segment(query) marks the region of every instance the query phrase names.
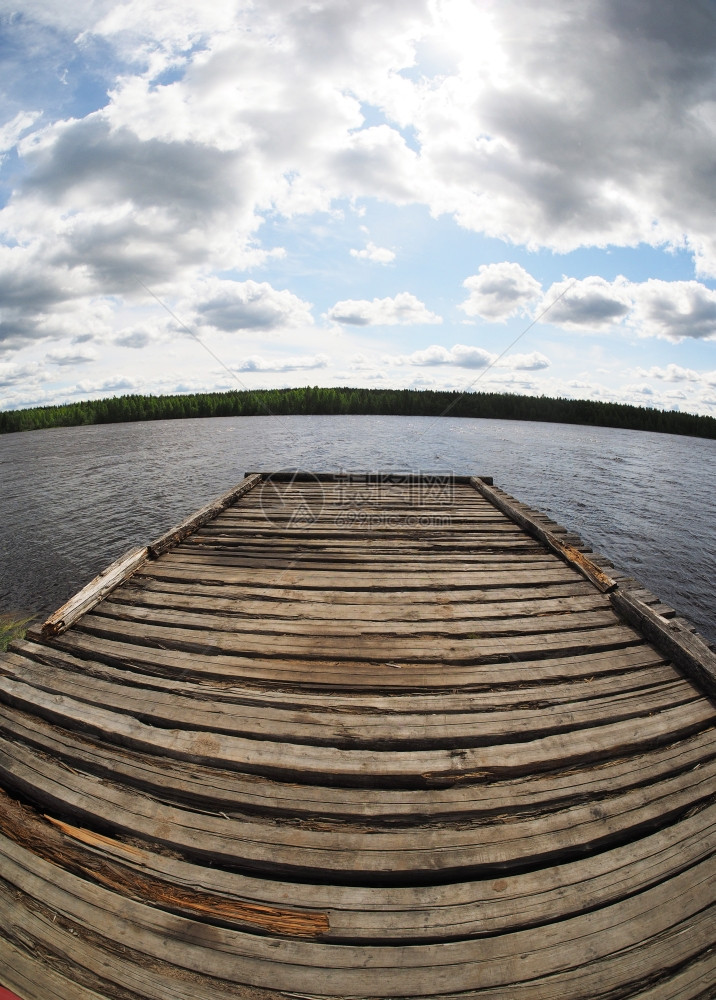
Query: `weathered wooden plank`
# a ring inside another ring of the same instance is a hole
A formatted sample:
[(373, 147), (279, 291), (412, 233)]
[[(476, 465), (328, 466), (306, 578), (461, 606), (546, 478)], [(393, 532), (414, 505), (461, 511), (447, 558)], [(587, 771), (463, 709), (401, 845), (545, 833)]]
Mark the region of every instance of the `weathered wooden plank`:
[[(640, 841), (638, 851), (621, 848), (550, 869), (538, 880), (532, 873), (470, 883), (473, 898), (468, 904), (452, 902), (452, 888), (429, 886), (410, 891), (401, 909), (397, 896), (407, 894), (404, 889), (359, 889), (337, 886), (331, 894), (323, 893), (329, 910), (291, 910), (280, 904), (233, 899), (227, 885), (227, 873), (215, 878), (216, 890), (197, 890), (195, 880), (207, 879), (203, 869), (179, 860), (171, 866), (170, 879), (153, 877), (147, 868), (148, 852), (140, 852), (142, 873), (125, 864), (107, 877), (106, 853), (102, 861), (102, 881), (125, 894), (159, 904), (171, 912), (188, 915), (212, 904), (223, 922), (274, 929), (294, 937), (318, 937), (331, 941), (372, 942), (378, 939), (410, 941), (479, 937), (495, 933), (513, 932), (582, 913), (589, 906), (610, 905), (708, 858), (715, 850), (712, 816), (709, 830), (699, 812), (686, 825), (694, 833), (661, 831)], [(301, 892), (295, 886), (241, 876), (244, 890), (256, 885), (258, 896), (311, 896), (312, 885)], [(98, 838), (90, 832), (62, 825), (63, 832), (91, 843)], [(375, 908), (360, 911), (360, 897), (370, 894), (376, 899)], [(92, 871), (92, 866), (84, 860), (83, 869)]]
[[(282, 484), (307, 484), (309, 489), (317, 484), (342, 488), (346, 487), (359, 488), (373, 487), (378, 488), (386, 485), (403, 487), (412, 486), (433, 486), (464, 485), (470, 481), (470, 476), (449, 473), (381, 472), (314, 472), (307, 470), (281, 470), (258, 473), (250, 472), (246, 475), (260, 474), (266, 477), (269, 482), (278, 486)], [(484, 476), (483, 480), (492, 484), (492, 476)]]
[(249, 517), (257, 518), (270, 512), (290, 518), (292, 513), (298, 512), (301, 517), (305, 512), (329, 519), (338, 516), (370, 521), (380, 516), (407, 517), (429, 528), (429, 519), (445, 515), (467, 520), (472, 518), (498, 521), (504, 516), (487, 504), (456, 502), (416, 502), (410, 497), (377, 496), (370, 498), (332, 498), (321, 494), (313, 497), (300, 492), (269, 497), (262, 488), (253, 499), (237, 511), (229, 512), (229, 517), (241, 517), (245, 514)]
[[(585, 961), (565, 971), (514, 984), (463, 991), (440, 993), (440, 1000), (517, 1000), (574, 1000), (613, 1000), (618, 997), (634, 1000), (712, 1000), (711, 986), (716, 983), (716, 953), (709, 939), (709, 929), (716, 917), (716, 908), (709, 908), (684, 923), (633, 946), (623, 953), (619, 952), (597, 961), (591, 961), (587, 952)], [(582, 951), (575, 949), (575, 961), (579, 961)], [(689, 937), (689, 948), (684, 947), (684, 937)]]
[[(0, 828), (4, 837), (33, 852), (47, 861), (80, 875), (87, 875), (121, 895), (143, 898), (152, 905), (168, 910), (233, 925), (259, 929), (285, 936), (313, 938), (326, 935), (330, 928), (328, 914), (313, 907), (298, 908), (258, 899), (234, 898), (226, 890), (201, 888), (196, 885), (180, 885), (146, 872), (132, 875), (129, 867), (107, 864), (107, 849), (139, 861), (146, 868), (147, 852), (130, 845), (123, 845), (113, 839), (89, 829), (79, 828), (47, 815), (41, 824), (29, 810), (3, 795), (3, 813), (0, 817)], [(197, 877), (200, 869), (193, 867)]]
[[(47, 1000), (54, 995), (49, 991), (64, 982), (71, 985), (57, 1000), (94, 1000), (95, 995), (104, 1000), (285, 1000), (286, 994), (267, 989), (219, 979), (209, 974), (196, 974), (171, 962), (147, 956), (141, 948), (128, 949), (121, 931), (116, 938), (103, 937), (102, 913), (95, 914), (99, 922), (73, 920), (36, 899), (0, 883), (0, 904), (11, 914), (3, 933), (21, 946), (17, 950), (23, 957), (32, 956), (21, 968), (32, 981), (32, 990), (22, 993), (24, 1000)], [(15, 963), (19, 960), (16, 952), (12, 957)]]
[(295, 786), (268, 777), (194, 763), (188, 768), (179, 759), (158, 757), (151, 751), (114, 745), (109, 759), (88, 733), (60, 728), (41, 717), (6, 705), (2, 711), (2, 729), (5, 739), (25, 746), (55, 761), (67, 762), (73, 769), (118, 780), (177, 805), (190, 804), (217, 814), (238, 808), (278, 816), (319, 816), (337, 823), (367, 818), (378, 826), (396, 822), (425, 824), (469, 817), (523, 815), (560, 808), (590, 799), (599, 801), (613, 793), (696, 768), (716, 756), (712, 730), (707, 728), (690, 737), (676, 732), (675, 743), (636, 749), (636, 753), (593, 763), (588, 759), (567, 771), (496, 779), (476, 770), (446, 782), (426, 783), (423, 775), (414, 775), (411, 788), (406, 770), (402, 787), (359, 787), (303, 783), (298, 801)]
[(224, 614), (158, 606), (148, 607), (107, 600), (93, 613), (115, 621), (128, 622), (145, 622), (155, 625), (201, 630), (207, 637), (215, 633), (228, 632), (235, 636), (253, 635), (312, 636), (317, 639), (379, 636), (385, 639), (407, 638), (423, 645), (447, 638), (471, 639), (528, 634), (554, 633), (614, 625), (618, 620), (610, 607), (523, 616), (516, 613), (499, 618), (480, 619), (479, 626), (474, 618), (462, 623), (450, 618), (426, 623), (389, 621), (362, 622), (358, 619), (332, 621), (323, 618), (320, 622), (249, 615), (241, 617), (234, 613)]
[[(451, 515), (445, 518), (440, 514), (435, 514), (434, 523), (443, 530), (433, 532), (433, 518), (418, 516), (409, 544), (420, 547), (452, 540), (458, 542), (461, 537), (486, 542), (492, 539), (496, 544), (518, 540), (528, 545), (540, 544), (495, 509), (492, 516), (470, 515), (463, 510), (459, 516), (461, 523), (451, 532), (446, 531)], [(289, 542), (293, 539), (304, 538), (307, 544), (321, 543), (321, 530), (307, 532), (297, 527), (287, 530), (283, 523), (274, 523), (271, 518), (266, 518), (267, 509), (261, 507), (251, 510), (245, 509), (245, 499), (241, 505), (223, 512), (198, 531), (209, 536), (219, 534), (233, 539), (246, 537), (249, 527), (262, 537), (273, 537), (279, 542)], [(333, 531), (327, 525), (325, 543), (330, 544), (344, 544), (365, 543), (369, 535), (373, 536), (368, 519), (362, 519), (359, 512), (355, 512), (356, 516), (336, 525)], [(373, 537), (376, 545), (391, 545), (390, 532)], [(405, 537), (405, 526), (398, 526), (396, 533), (398, 537)]]
[[(471, 687), (463, 684), (457, 691), (448, 689), (439, 693), (392, 690), (386, 694), (363, 689), (347, 692), (332, 690), (327, 692), (293, 688), (282, 690), (273, 686), (243, 685), (237, 680), (221, 685), (187, 674), (180, 678), (145, 673), (139, 664), (116, 667), (100, 660), (80, 658), (58, 648), (25, 640), (14, 644), (14, 652), (5, 653), (4, 662), (17, 664), (20, 671), (35, 663), (63, 670), (82, 679), (96, 677), (114, 682), (125, 688), (138, 688), (152, 697), (155, 691), (182, 694), (201, 703), (271, 706), (322, 712), (329, 708), (337, 712), (366, 714), (370, 713), (397, 718), (407, 713), (438, 713), (443, 716), (502, 707), (526, 707), (543, 708), (584, 701), (612, 694), (660, 689), (680, 678), (678, 672), (649, 647), (632, 647), (628, 650), (582, 658), (580, 666), (573, 664), (573, 676), (552, 678), (541, 684), (533, 666), (529, 679), (488, 668), (482, 685)], [(604, 674), (599, 669), (605, 656), (611, 669)]]
[[(709, 936), (714, 916), (713, 910), (707, 910), (640, 944), (588, 964), (536, 979), (519, 981), (520, 1000), (597, 1000), (625, 984), (639, 991), (644, 983), (659, 980), (659, 992), (638, 993), (638, 1000), (707, 1000), (703, 988), (713, 981), (716, 966), (713, 949), (709, 948)], [(104, 960), (104, 977), (99, 981), (103, 999), (116, 996), (107, 976), (133, 990), (132, 997), (148, 1000), (284, 1000), (285, 996), (319, 999), (315, 991), (296, 993), (294, 988), (288, 993), (241, 985), (236, 980), (231, 984), (212, 977), (195, 975), (155, 958), (150, 964), (141, 952), (130, 951), (126, 946), (112, 945)], [(35, 952), (47, 954), (46, 962), (57, 961), (58, 953), (77, 943), (67, 939), (66, 921), (61, 921), (59, 930), (48, 911), (43, 920), (38, 905), (34, 904), (31, 916), (22, 921), (21, 937), (35, 942)], [(515, 985), (509, 984), (452, 993), (441, 990), (440, 996), (446, 1000), (515, 1000)], [(47, 965), (36, 965), (36, 983), (46, 986)], [(75, 961), (72, 967), (72, 978), (89, 976), (89, 972)], [(28, 1000), (48, 1000), (49, 990), (27, 995)], [(96, 934), (83, 931), (96, 948), (101, 941)], [(327, 1000), (338, 1000), (336, 993), (320, 995)], [(78, 991), (77, 1000), (91, 1000)], [(127, 991), (116, 994), (125, 1000)], [(672, 983), (676, 992), (669, 992)]]
[(638, 643), (617, 648), (596, 649), (546, 657), (526, 655), (510, 661), (506, 655), (494, 658), (495, 667), (482, 661), (463, 664), (438, 662), (432, 666), (407, 657), (397, 666), (346, 660), (302, 660), (294, 654), (277, 660), (256, 656), (218, 653), (209, 646), (191, 651), (139, 644), (70, 630), (52, 641), (54, 646), (91, 659), (101, 658), (107, 662), (129, 670), (140, 669), (155, 674), (177, 674), (186, 678), (229, 681), (233, 683), (278, 683), (292, 687), (329, 687), (333, 690), (440, 689), (459, 687), (464, 690), (473, 687), (543, 683), (619, 673), (623, 669), (652, 659), (655, 655), (651, 648)]
[[(5, 935), (0, 935), (0, 980), (24, 1000), (96, 1000), (108, 1000), (102, 984), (96, 984), (102, 990), (101, 994), (81, 984), (78, 980), (76, 966), (74, 971), (68, 969), (66, 975), (52, 967), (52, 959), (45, 955), (41, 961), (39, 949), (30, 953), (18, 943), (11, 942)], [(28, 944), (28, 939), (24, 937), (24, 943)], [(11, 905), (17, 905), (16, 898)]]
[(235, 523), (240, 526), (250, 527), (258, 532), (268, 528), (295, 531), (299, 529), (303, 534), (319, 536), (323, 533), (336, 536), (344, 536), (349, 533), (362, 532), (379, 538), (405, 535), (414, 537), (416, 533), (427, 534), (431, 537), (439, 538), (459, 532), (468, 532), (496, 523), (488, 517), (478, 518), (474, 515), (460, 517), (456, 515), (406, 513), (392, 516), (388, 511), (361, 516), (348, 513), (344, 514), (325, 510), (320, 514), (298, 507), (293, 510), (289, 509), (284, 512), (257, 510), (253, 518), (246, 512), (235, 515)]
[[(135, 899), (144, 897), (152, 904), (170, 912), (199, 917), (231, 925), (256, 928), (283, 936), (314, 938), (327, 936), (330, 928), (328, 913), (305, 908), (299, 909), (240, 900), (232, 900), (224, 893), (201, 891), (194, 886), (185, 888), (151, 876), (129, 878), (119, 869), (110, 870), (104, 863), (99, 872), (85, 863), (76, 866), (83, 872), (91, 871), (104, 886), (123, 895), (130, 895)], [(47, 816), (50, 822), (69, 837), (100, 850), (115, 841), (92, 831), (76, 827)], [(37, 853), (54, 862), (43, 843)], [(62, 861), (77, 859), (68, 859), (65, 852)], [(65, 865), (71, 871), (75, 866)], [(137, 855), (144, 853), (135, 848)]]
[[(594, 587), (581, 577), (555, 583), (543, 583), (536, 592), (533, 585), (527, 584), (461, 588), (459, 594), (450, 594), (435, 588), (377, 591), (348, 588), (341, 590), (318, 586), (309, 590), (283, 586), (283, 575), (277, 576), (272, 585), (253, 585), (250, 580), (237, 583), (197, 579), (196, 574), (175, 572), (170, 569), (158, 576), (141, 573), (132, 579), (132, 585), (160, 592), (170, 592), (199, 597), (205, 595), (235, 599), (260, 606), (267, 613), (284, 602), (304, 605), (320, 603), (335, 607), (342, 605), (363, 606), (371, 614), (370, 608), (388, 609), (421, 606), (432, 608), (442, 606), (459, 606), (468, 603), (476, 607), (502, 601), (507, 602), (540, 599), (565, 598), (575, 596), (595, 595)], [(150, 567), (155, 570), (157, 564), (151, 562)]]
[(398, 536), (411, 532), (414, 539), (419, 534), (438, 540), (463, 532), (467, 535), (481, 536), (489, 529), (495, 529), (497, 536), (513, 537), (508, 523), (497, 510), (494, 516), (478, 514), (423, 511), (419, 513), (414, 510), (395, 511), (366, 508), (365, 512), (355, 511), (343, 511), (328, 507), (312, 511), (303, 504), (281, 510), (258, 508), (254, 512), (239, 510), (223, 516), (218, 527), (226, 527), (238, 531), (250, 526), (258, 532), (265, 530), (295, 531), (299, 529), (310, 537), (319, 537), (323, 531), (336, 538), (357, 533), (366, 537), (370, 535), (379, 539), (390, 538), (393, 531)]
[(395, 556), (386, 558), (341, 558), (322, 554), (316, 558), (307, 553), (299, 552), (262, 556), (246, 554), (240, 551), (222, 551), (191, 545), (176, 551), (176, 555), (185, 565), (194, 567), (198, 576), (202, 576), (202, 568), (208, 564), (214, 569), (279, 570), (300, 570), (322, 575), (327, 574), (370, 573), (374, 578), (376, 574), (401, 574), (411, 581), (416, 577), (420, 579), (427, 573), (463, 574), (472, 572), (517, 571), (529, 570), (534, 573), (554, 568), (554, 561), (544, 558), (544, 553), (522, 553), (513, 556), (507, 553), (493, 553), (468, 557), (412, 559), (401, 560)]
[(300, 558), (296, 557), (296, 566), (292, 569), (283, 569), (278, 575), (274, 569), (246, 569), (214, 565), (209, 558), (199, 567), (177, 550), (167, 552), (161, 560), (143, 565), (144, 574), (160, 579), (180, 579), (193, 580), (200, 578), (202, 582), (217, 582), (315, 589), (370, 589), (383, 591), (394, 590), (430, 589), (434, 591), (457, 590), (461, 588), (496, 587), (527, 585), (537, 587), (551, 583), (573, 583), (575, 573), (568, 567), (556, 561), (553, 568), (539, 566), (534, 569), (501, 571), (496, 569), (455, 572), (413, 573), (407, 578), (399, 573), (383, 574), (376, 572), (339, 572), (322, 574), (318, 580), (312, 567), (301, 569)]
[(716, 698), (716, 654), (699, 636), (695, 635), (675, 622), (664, 619), (651, 608), (637, 597), (620, 589), (610, 596), (611, 603), (622, 617), (637, 628), (652, 642), (684, 670), (712, 698)]
[(498, 544), (503, 539), (519, 538), (518, 527), (505, 519), (493, 520), (485, 518), (479, 521), (467, 518), (462, 524), (443, 523), (438, 520), (430, 524), (373, 525), (356, 521), (350, 524), (337, 525), (330, 522), (320, 525), (314, 523), (290, 524), (290, 519), (277, 523), (263, 515), (248, 519), (245, 514), (237, 515), (226, 513), (217, 518), (217, 527), (236, 537), (275, 539), (281, 541), (311, 544), (315, 541), (333, 544), (349, 543), (357, 537), (379, 546), (403, 542), (410, 544), (445, 544), (464, 542), (468, 540), (484, 541), (487, 533), (493, 534)]
[[(65, 873), (5, 842), (7, 880), (22, 894), (71, 921), (86, 933), (102, 927), (109, 955), (118, 953), (109, 942), (201, 975), (211, 975), (227, 982), (271, 983), (275, 988), (306, 991), (320, 987), (323, 994), (431, 996), (451, 990), (483, 989), (528, 981), (537, 977), (573, 970), (586, 947), (592, 963), (613, 957), (632, 958), (632, 978), (645, 968), (643, 955), (633, 956), (634, 949), (653, 939), (661, 946), (651, 956), (651, 969), (662, 968), (666, 946), (664, 935), (673, 929), (682, 932), (669, 941), (668, 964), (674, 968), (709, 945), (697, 918), (712, 904), (714, 860), (704, 862), (630, 899), (547, 926), (484, 939), (400, 947), (380, 946), (356, 948), (348, 945), (263, 938), (212, 925), (208, 944), (205, 925), (125, 898), (118, 907), (116, 894)], [(49, 922), (40, 927), (35, 907), (15, 906), (13, 924), (43, 937), (54, 932)], [(63, 942), (71, 958), (89, 963), (96, 960), (80, 940)], [(686, 920), (691, 921), (692, 937), (682, 934)], [(136, 965), (139, 956), (129, 955)], [(105, 953), (105, 971), (110, 966)]]
[(322, 487), (311, 490), (305, 487), (290, 489), (278, 489), (265, 481), (260, 491), (250, 502), (253, 507), (285, 505), (304, 502), (318, 507), (322, 504), (338, 508), (387, 507), (404, 508), (409, 507), (415, 510), (448, 508), (465, 505), (468, 510), (489, 510), (489, 504), (483, 504), (483, 498), (469, 493), (470, 486), (454, 489), (425, 491), (420, 488), (404, 490), (390, 486), (377, 490), (350, 490), (339, 487), (333, 489)]
[(406, 552), (401, 560), (398, 547), (393, 553), (374, 553), (370, 551), (362, 553), (312, 552), (299, 547), (283, 552), (254, 550), (250, 551), (241, 546), (223, 546), (205, 545), (195, 539), (183, 543), (181, 550), (182, 559), (194, 561), (200, 566), (208, 560), (214, 565), (286, 568), (286, 564), (299, 562), (319, 571), (339, 571), (370, 568), (390, 573), (402, 568), (406, 573), (418, 571), (452, 571), (488, 568), (499, 566), (530, 567), (554, 565), (542, 550), (521, 549), (516, 552), (509, 550), (478, 551), (474, 549), (463, 553), (454, 553), (452, 559), (445, 553), (421, 553), (413, 556)]
[(126, 640), (142, 645), (160, 644), (187, 651), (205, 652), (208, 648), (217, 653), (282, 658), (297, 656), (310, 660), (320, 659), (368, 661), (378, 664), (410, 662), (418, 665), (434, 663), (469, 664), (501, 657), (505, 658), (574, 653), (621, 646), (641, 641), (636, 632), (628, 626), (610, 622), (596, 627), (571, 627), (568, 619), (561, 631), (535, 634), (490, 635), (488, 628), (484, 637), (475, 633), (466, 638), (433, 636), (429, 642), (417, 643), (388, 636), (353, 635), (350, 643), (321, 634), (305, 636), (247, 632), (224, 633), (157, 624), (150, 621), (134, 622), (125, 617), (121, 621), (91, 613), (84, 616), (77, 629), (98, 637)]
[(349, 749), (289, 741), (255, 740), (223, 733), (154, 727), (132, 716), (66, 696), (48, 693), (7, 677), (0, 677), (0, 692), (4, 700), (23, 711), (35, 713), (64, 728), (95, 734), (106, 741), (148, 752), (159, 752), (166, 756), (249, 773), (261, 773), (302, 783), (340, 781), (347, 785), (384, 784), (423, 786), (458, 780), (474, 775), (502, 777), (574, 766), (586, 760), (597, 761), (684, 738), (710, 726), (716, 721), (716, 709), (702, 700), (656, 711), (639, 719), (605, 723), (584, 729), (534, 737), (520, 742), (507, 733), (482, 746), (451, 749), (391, 749), (386, 752), (360, 748)]
[(542, 572), (549, 573), (555, 569), (554, 562), (532, 554), (514, 557), (497, 553), (484, 557), (425, 560), (375, 559), (345, 559), (322, 556), (316, 559), (302, 552), (288, 553), (273, 557), (259, 557), (237, 552), (218, 552), (198, 546), (191, 546), (176, 551), (176, 564), (181, 563), (201, 578), (205, 567), (210, 567), (210, 572), (240, 570), (253, 573), (274, 572), (280, 574), (287, 571), (314, 575), (319, 583), (338, 575), (361, 574), (363, 579), (368, 575), (374, 582), (380, 573), (389, 582), (391, 576), (404, 578), (408, 586), (424, 584), (426, 574), (444, 574), (448, 579), (452, 576), (458, 584), (465, 584), (466, 574), (477, 573), (481, 574), (514, 572), (519, 573), (530, 572), (536, 577)]
[[(5, 837), (76, 874), (86, 874), (117, 892), (187, 916), (202, 911), (211, 919), (210, 905), (216, 907), (214, 918), (226, 923), (278, 929), (291, 936), (317, 937), (332, 941), (450, 939), (519, 930), (576, 915), (596, 905), (608, 905), (644, 889), (709, 857), (715, 849), (714, 807), (703, 809), (679, 823), (651, 834), (636, 842), (565, 864), (511, 876), (463, 882), (448, 886), (385, 887), (295, 884), (206, 868), (118, 841), (85, 828), (77, 828), (48, 816), (43, 818), (3, 795), (0, 829)], [(291, 909), (286, 902), (301, 897), (303, 908)]]
[[(708, 1000), (716, 991), (716, 949), (708, 945), (694, 960), (681, 965), (675, 971), (670, 969), (658, 977), (659, 982), (650, 985), (634, 996), (633, 1000)], [(690, 933), (685, 928), (684, 933)]]
[(349, 538), (336, 536), (327, 538), (307, 534), (299, 538), (254, 531), (232, 531), (216, 526), (214, 521), (211, 526), (186, 538), (182, 545), (214, 550), (239, 551), (246, 554), (265, 555), (272, 558), (299, 551), (316, 559), (324, 555), (329, 558), (343, 557), (352, 559), (357, 558), (381, 557), (381, 562), (400, 553), (413, 560), (427, 556), (446, 559), (454, 555), (460, 558), (466, 555), (488, 556), (497, 553), (515, 554), (543, 551), (537, 542), (519, 534), (496, 537), (496, 532), (481, 536), (464, 532), (458, 537), (442, 538), (419, 543), (414, 539), (392, 539), (386, 536), (369, 540), (356, 534)]
[(111, 564), (61, 607), (46, 619), (41, 628), (43, 635), (57, 635), (66, 630), (86, 612), (97, 604), (115, 588), (126, 580), (144, 564), (148, 557), (148, 547), (139, 547), (130, 551)]
[(156, 558), (161, 554), (179, 542), (197, 528), (205, 524), (228, 506), (234, 503), (257, 485), (263, 478), (259, 475), (245, 477), (243, 482), (209, 503), (148, 545), (148, 550), (152, 558)]
[(593, 697), (545, 712), (543, 708), (499, 708), (493, 705), (450, 714), (433, 710), (421, 713), (351, 712), (349, 706), (326, 703), (317, 711), (270, 705), (199, 702), (188, 694), (174, 695), (154, 691), (150, 700), (144, 691), (86, 675), (79, 676), (45, 665), (39, 666), (17, 658), (6, 664), (3, 675), (58, 695), (66, 695), (140, 717), (153, 725), (206, 730), (254, 738), (269, 738), (346, 747), (418, 745), (424, 748), (483, 745), (509, 731), (511, 737), (544, 735), (596, 724), (608, 717), (613, 722), (629, 718), (638, 719), (654, 711), (695, 700), (698, 696), (690, 683), (676, 679), (652, 691)]
[(251, 592), (239, 593), (234, 597), (227, 597), (224, 588), (197, 588), (188, 593), (180, 586), (162, 585), (163, 581), (133, 580), (112, 593), (112, 602), (123, 604), (133, 604), (147, 608), (186, 610), (257, 618), (264, 620), (299, 620), (322, 628), (319, 622), (353, 621), (372, 624), (451, 623), (464, 623), (509, 617), (523, 617), (600, 610), (608, 606), (606, 597), (593, 591), (565, 596), (562, 589), (552, 596), (525, 598), (521, 595), (514, 600), (495, 600), (495, 592), (491, 591), (479, 601), (466, 602), (462, 600), (371, 604), (359, 603), (341, 604), (330, 601), (291, 600), (291, 595), (270, 602), (252, 596)]

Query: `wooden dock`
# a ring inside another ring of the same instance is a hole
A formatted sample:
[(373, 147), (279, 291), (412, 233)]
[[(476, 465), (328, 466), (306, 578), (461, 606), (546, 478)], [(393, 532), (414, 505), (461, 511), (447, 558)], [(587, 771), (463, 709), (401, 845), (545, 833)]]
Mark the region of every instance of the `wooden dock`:
[(0, 659), (0, 983), (26, 1000), (270, 1000), (278, 998), (441, 998), (445, 1000), (706, 1000), (716, 994), (716, 654), (673, 612), (587, 550), (579, 539), (491, 485), (490, 477), (326, 476), (257, 473), (165, 536), (120, 560)]

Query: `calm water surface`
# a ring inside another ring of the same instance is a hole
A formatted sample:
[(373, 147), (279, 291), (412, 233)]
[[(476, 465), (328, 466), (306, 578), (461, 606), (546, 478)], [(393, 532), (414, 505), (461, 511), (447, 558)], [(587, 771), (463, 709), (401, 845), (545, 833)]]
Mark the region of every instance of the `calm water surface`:
[(716, 641), (714, 571), (716, 567), (716, 442), (684, 437), (567, 425), (489, 420), (347, 416), (200, 419), (56, 429), (0, 436), (0, 611), (49, 613), (130, 546), (146, 543), (192, 511), (239, 481), (246, 471), (300, 468), (316, 471), (403, 471), (493, 475), (497, 485), (555, 518), (690, 619), (711, 642)]

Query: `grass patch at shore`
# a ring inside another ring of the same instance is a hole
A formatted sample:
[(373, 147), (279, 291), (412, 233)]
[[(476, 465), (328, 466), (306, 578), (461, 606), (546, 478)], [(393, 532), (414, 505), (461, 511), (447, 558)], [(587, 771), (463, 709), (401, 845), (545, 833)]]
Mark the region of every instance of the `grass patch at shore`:
[(10, 614), (0, 614), (0, 651), (5, 652), (9, 644), (14, 640), (24, 638), (26, 630), (29, 625), (34, 619), (34, 615), (24, 617)]

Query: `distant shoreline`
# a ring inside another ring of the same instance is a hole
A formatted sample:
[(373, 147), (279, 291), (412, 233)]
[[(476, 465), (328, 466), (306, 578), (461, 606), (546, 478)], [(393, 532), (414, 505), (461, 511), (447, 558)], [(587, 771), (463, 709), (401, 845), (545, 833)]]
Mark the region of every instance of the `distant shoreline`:
[(304, 388), (213, 392), (165, 396), (133, 395), (0, 412), (0, 434), (49, 428), (123, 422), (210, 417), (272, 415), (366, 415), (441, 416), (551, 422), (648, 431), (716, 439), (716, 418), (618, 403), (502, 393), (459, 393), (430, 390), (302, 387)]

